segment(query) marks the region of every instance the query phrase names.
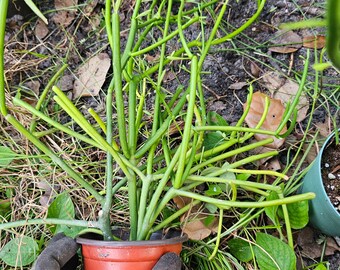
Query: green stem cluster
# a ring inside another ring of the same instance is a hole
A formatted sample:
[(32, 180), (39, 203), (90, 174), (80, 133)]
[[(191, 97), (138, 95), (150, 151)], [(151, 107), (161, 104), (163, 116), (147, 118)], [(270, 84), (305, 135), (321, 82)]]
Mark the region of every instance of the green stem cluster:
[[(97, 222), (90, 223), (74, 221), (67, 221), (66, 225), (89, 226), (101, 229), (105, 240), (113, 240), (110, 216), (113, 197), (120, 187), (127, 183), (130, 217), (130, 240), (146, 240), (153, 231), (164, 228), (193, 206), (201, 202), (213, 204), (219, 208), (220, 217), (219, 226), (219, 235), (221, 235), (223, 210), (233, 208), (261, 208), (277, 205), (283, 205), (289, 243), (292, 245), (288, 213), (285, 209), (285, 204), (313, 198), (313, 193), (284, 197), (280, 186), (230, 179), (226, 179), (223, 175), (228, 172), (269, 175), (280, 178), (286, 176), (270, 171), (254, 171), (242, 169), (244, 165), (266, 157), (276, 155), (277, 151), (255, 155), (239, 160), (227, 166), (222, 166), (227, 158), (236, 157), (246, 152), (270, 143), (273, 139), (236, 147), (251, 138), (255, 133), (275, 136), (279, 136), (281, 130), (269, 131), (261, 129), (269, 107), (269, 100), (260, 122), (256, 128), (247, 128), (243, 126), (249, 107), (235, 126), (206, 126), (205, 98), (203, 93), (201, 75), (204, 61), (213, 46), (227, 42), (252, 24), (260, 14), (266, 1), (259, 1), (258, 11), (239, 28), (223, 37), (215, 38), (227, 8), (227, 0), (223, 2), (213, 28), (207, 40), (204, 35), (198, 40), (187, 41), (184, 33), (185, 29), (205, 19), (197, 12), (217, 2), (213, 1), (201, 4), (190, 11), (184, 11), (185, 0), (181, 0), (180, 8), (177, 15), (172, 15), (173, 10), (172, 1), (161, 1), (157, 12), (153, 13), (158, 1), (153, 0), (148, 15), (141, 15), (141, 0), (136, 1), (131, 21), (131, 25), (124, 52), (120, 52), (120, 20), (119, 13), (120, 1), (106, 0), (105, 23), (112, 54), (113, 77), (106, 94), (106, 122), (105, 124), (93, 110), (92, 114), (105, 134), (105, 138), (89, 122), (85, 117), (60, 89), (52, 87), (55, 102), (81, 127), (83, 133), (76, 132), (54, 121), (40, 110), (41, 101), (35, 108), (17, 98), (13, 99), (15, 104), (24, 107), (36, 117), (46, 122), (53, 127), (107, 153), (105, 196), (88, 183), (81, 174), (60, 158), (34, 135), (31, 131), (25, 129), (12, 115), (8, 114), (5, 99), (4, 78), (0, 75), (0, 98), (1, 112), (9, 122), (81, 186), (88, 191), (103, 207)], [(163, 78), (169, 63), (178, 59), (183, 60), (189, 65), (190, 82), (187, 89), (180, 86), (168, 103), (167, 93), (163, 88)], [(194, 188), (204, 183), (223, 183), (229, 185), (232, 191), (231, 199), (212, 197), (197, 192)], [(174, 213), (157, 225), (157, 220), (166, 206), (176, 195), (192, 198), (193, 202)], [(239, 201), (237, 195), (240, 189), (251, 191), (265, 197), (274, 190), (280, 196), (279, 200)], [(214, 131), (222, 132), (227, 139), (220, 145), (208, 150), (202, 147), (205, 134)], [(142, 48), (143, 42), (154, 27), (161, 31), (162, 37), (152, 45)], [(146, 111), (147, 87), (154, 88), (155, 95), (152, 113)], [(177, 35), (183, 47), (169, 54), (167, 46), (169, 41)], [(160, 55), (158, 63), (150, 67), (144, 60), (145, 55), (151, 51)], [(114, 163), (124, 172), (125, 178), (117, 184), (114, 178)], [(175, 125), (182, 138), (180, 143), (175, 143), (168, 131)], [(115, 142), (113, 130), (114, 123), (112, 117), (115, 108), (119, 139)], [(32, 220), (25, 224), (48, 224), (56, 220)], [(148, 115), (152, 115), (152, 129), (148, 131), (146, 120)], [(2, 18), (0, 37), (3, 44), (5, 22)], [(16, 222), (8, 225), (0, 225), (0, 229), (24, 224)], [(67, 66), (63, 66), (53, 79), (57, 78)], [(177, 29), (170, 32), (172, 22), (177, 24)], [(0, 8), (5, 11), (6, 1), (2, 1)], [(205, 176), (205, 170), (211, 168), (215, 170)], [(0, 50), (0, 56), (3, 61), (3, 45)], [(285, 125), (289, 120), (287, 116), (281, 126)], [(4, 68), (2, 61), (0, 69), (3, 75)], [(252, 96), (251, 87), (248, 102)], [(163, 10), (166, 18), (161, 18)], [(151, 76), (157, 76), (156, 81)], [(148, 132), (147, 139), (143, 139)], [(47, 89), (42, 96), (47, 94)], [(290, 110), (287, 115), (292, 115)]]

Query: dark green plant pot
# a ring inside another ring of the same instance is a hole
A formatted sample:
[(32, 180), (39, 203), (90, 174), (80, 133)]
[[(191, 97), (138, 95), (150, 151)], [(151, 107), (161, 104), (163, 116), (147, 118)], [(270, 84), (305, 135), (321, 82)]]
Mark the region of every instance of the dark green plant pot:
[(326, 147), (335, 133), (332, 133), (326, 140), (314, 163), (308, 172), (305, 176), (303, 180), (303, 184), (301, 188), (301, 193), (310, 192), (314, 192), (316, 195), (315, 199), (309, 201), (310, 211), (309, 209), (310, 225), (318, 229), (325, 234), (333, 236), (340, 236), (340, 214), (337, 210), (333, 205), (328, 197), (324, 187), (321, 173), (322, 159), (322, 155)]

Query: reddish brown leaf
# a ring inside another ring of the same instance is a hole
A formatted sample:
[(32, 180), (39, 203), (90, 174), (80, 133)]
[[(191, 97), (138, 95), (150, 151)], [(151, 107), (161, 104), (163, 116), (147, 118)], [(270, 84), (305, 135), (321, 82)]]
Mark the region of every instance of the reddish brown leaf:
[[(278, 127), (281, 122), (285, 109), (285, 108), (281, 101), (277, 99), (271, 99), (266, 95), (260, 92), (254, 92), (249, 111), (245, 119), (246, 122), (250, 128), (255, 128), (258, 124), (264, 112), (265, 106), (265, 101), (267, 97), (271, 101), (268, 109), (268, 113), (261, 127), (262, 130), (276, 131)], [(274, 140), (273, 142), (265, 146), (273, 148), (278, 149), (284, 142), (284, 138), (277, 138), (273, 136), (261, 134), (254, 134), (255, 138), (259, 141), (269, 138), (273, 138)], [(281, 132), (281, 135), (287, 130), (286, 125)], [(247, 103), (243, 104), (245, 110)]]
[(312, 48), (321, 49), (325, 47), (326, 43), (326, 37), (322, 35), (318, 35), (316, 36), (309, 36), (303, 37), (303, 46), (307, 48)]

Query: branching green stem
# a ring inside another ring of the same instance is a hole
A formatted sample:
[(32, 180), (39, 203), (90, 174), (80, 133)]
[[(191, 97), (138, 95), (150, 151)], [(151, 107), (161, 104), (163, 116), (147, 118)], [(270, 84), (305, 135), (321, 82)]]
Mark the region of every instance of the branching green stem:
[(1, 10), (0, 19), (0, 110), (1, 114), (5, 116), (8, 114), (7, 109), (6, 103), (5, 88), (5, 82), (4, 61), (4, 49), (6, 22), (8, 4), (8, 0), (2, 0), (0, 3), (0, 12)]

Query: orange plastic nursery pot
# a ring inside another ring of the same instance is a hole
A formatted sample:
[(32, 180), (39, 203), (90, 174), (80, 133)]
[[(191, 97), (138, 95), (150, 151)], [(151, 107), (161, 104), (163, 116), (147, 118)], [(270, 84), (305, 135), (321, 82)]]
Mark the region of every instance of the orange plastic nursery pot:
[(136, 269), (141, 270), (152, 270), (153, 267), (162, 255), (169, 252), (173, 252), (179, 255), (182, 249), (182, 243), (188, 240), (187, 235), (180, 235), (167, 239), (140, 241), (106, 241), (95, 239), (94, 235), (87, 235), (76, 238), (77, 242), (81, 245), (81, 249), (83, 258), (83, 270), (132, 270)]

